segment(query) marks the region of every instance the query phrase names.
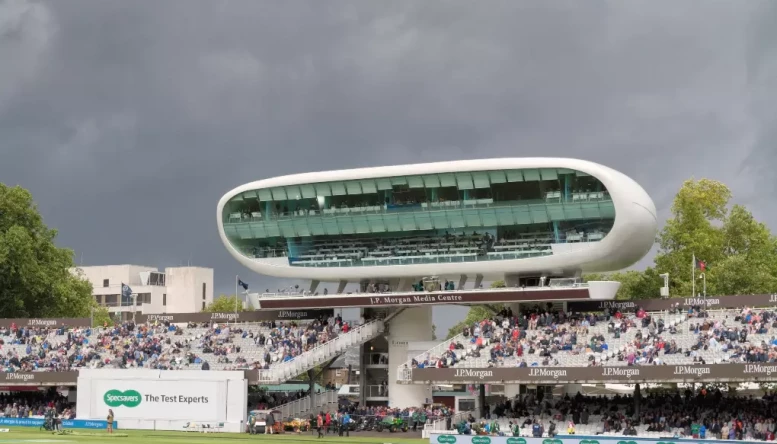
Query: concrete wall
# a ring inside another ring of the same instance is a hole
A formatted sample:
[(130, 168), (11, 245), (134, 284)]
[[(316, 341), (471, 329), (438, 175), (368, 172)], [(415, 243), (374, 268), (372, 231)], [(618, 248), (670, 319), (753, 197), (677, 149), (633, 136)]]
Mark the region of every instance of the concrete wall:
[(390, 321), (388, 340), (389, 366), (390, 370), (389, 379), (389, 406), (398, 408), (417, 407), (433, 400), (432, 387), (423, 385), (407, 385), (397, 384), (397, 376), (396, 371), (401, 370), (400, 366), (408, 360), (409, 346), (410, 342), (431, 341), (432, 337), (432, 307), (416, 307), (407, 309)]

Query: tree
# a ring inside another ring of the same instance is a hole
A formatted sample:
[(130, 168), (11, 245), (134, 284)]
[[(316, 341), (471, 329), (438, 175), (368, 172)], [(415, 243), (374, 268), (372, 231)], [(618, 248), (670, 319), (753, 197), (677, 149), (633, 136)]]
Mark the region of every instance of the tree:
[(239, 312), (248, 311), (244, 309), (242, 301), (234, 295), (221, 295), (201, 311), (212, 313), (226, 313), (238, 311)]
[(659, 250), (653, 266), (643, 271), (631, 271), (602, 275), (584, 275), (586, 281), (608, 279), (622, 282), (617, 299), (635, 299), (656, 297), (663, 282), (661, 274), (670, 273), (670, 294), (674, 296), (687, 296), (693, 294), (694, 274), (696, 279), (696, 292), (701, 293), (703, 289), (702, 271), (692, 269), (693, 257), (705, 262), (706, 291), (708, 296), (731, 294), (760, 294), (777, 292), (777, 239), (763, 223), (758, 222), (746, 208), (740, 205), (729, 206), (732, 195), (728, 187), (717, 181), (703, 179), (696, 181), (692, 179), (684, 183), (675, 197), (671, 210), (671, 215), (658, 237)]
[(108, 307), (98, 306), (93, 310), (92, 315), (92, 327), (101, 327), (107, 324), (110, 326), (114, 324), (114, 320), (111, 315), (107, 308)]
[(79, 273), (74, 271), (73, 251), (55, 246), (57, 231), (49, 228), (45, 225), (29, 191), (19, 187), (9, 187), (0, 183), (0, 317), (89, 317), (92, 308), (97, 305), (92, 295), (92, 285)]

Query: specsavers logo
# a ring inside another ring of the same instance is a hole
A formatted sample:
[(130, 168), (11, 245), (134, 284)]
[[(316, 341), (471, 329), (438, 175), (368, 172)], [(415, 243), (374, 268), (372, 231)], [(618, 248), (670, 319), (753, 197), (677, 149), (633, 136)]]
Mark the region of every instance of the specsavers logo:
[(124, 406), (130, 408), (137, 407), (141, 402), (142, 398), (140, 393), (134, 390), (128, 390), (123, 392), (118, 390), (110, 390), (104, 394), (104, 401), (106, 405), (113, 408)]

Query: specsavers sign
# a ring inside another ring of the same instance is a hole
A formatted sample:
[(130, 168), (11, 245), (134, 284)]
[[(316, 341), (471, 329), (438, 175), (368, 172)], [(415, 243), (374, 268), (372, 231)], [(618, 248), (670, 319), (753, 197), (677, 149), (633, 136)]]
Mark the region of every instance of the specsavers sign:
[(113, 410), (116, 420), (128, 419), (159, 420), (211, 421), (223, 421), (226, 416), (226, 383), (222, 381), (192, 381), (162, 380), (157, 381), (139, 380), (94, 380), (93, 385), (93, 412), (102, 417), (107, 417), (109, 409)]

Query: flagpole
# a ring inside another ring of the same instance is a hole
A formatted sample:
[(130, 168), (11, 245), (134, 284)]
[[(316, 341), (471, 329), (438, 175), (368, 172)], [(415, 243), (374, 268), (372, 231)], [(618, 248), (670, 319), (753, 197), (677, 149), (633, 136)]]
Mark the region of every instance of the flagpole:
[(236, 300), (235, 305), (235, 314), (239, 313), (238, 312), (238, 287), (239, 275), (236, 275), (235, 286), (235, 296)]
[(695, 254), (693, 254), (692, 263), (692, 297), (695, 298), (697, 297), (695, 290), (695, 275), (696, 263)]

